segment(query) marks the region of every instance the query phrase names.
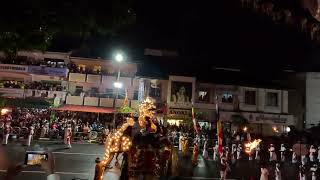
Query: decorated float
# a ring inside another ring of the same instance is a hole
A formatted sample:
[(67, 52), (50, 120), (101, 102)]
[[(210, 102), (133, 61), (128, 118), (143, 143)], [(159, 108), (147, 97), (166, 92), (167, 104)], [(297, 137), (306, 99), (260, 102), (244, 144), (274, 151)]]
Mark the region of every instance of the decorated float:
[[(146, 179), (159, 179), (162, 177), (166, 177), (169, 173), (172, 154), (172, 146), (166, 135), (166, 133), (162, 126), (158, 123), (155, 117), (156, 106), (151, 98), (147, 97), (139, 106), (139, 113), (138, 121), (135, 121), (133, 117), (127, 117), (126, 122), (113, 133), (109, 134), (106, 141), (105, 148), (105, 152), (103, 160), (97, 162), (95, 176), (95, 180), (102, 180), (104, 176), (105, 170), (110, 164), (112, 160), (119, 153), (126, 153), (126, 162), (127, 164), (122, 171), (128, 179), (137, 179), (142, 176)], [(132, 136), (134, 130), (138, 131)]]

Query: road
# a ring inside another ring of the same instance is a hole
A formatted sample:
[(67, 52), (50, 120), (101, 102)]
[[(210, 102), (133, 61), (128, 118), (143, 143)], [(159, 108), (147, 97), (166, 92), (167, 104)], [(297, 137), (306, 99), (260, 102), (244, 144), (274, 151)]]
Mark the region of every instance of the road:
[[(69, 180), (76, 178), (92, 180), (94, 175), (95, 160), (96, 156), (101, 158), (104, 150), (104, 146), (95, 144), (73, 144), (73, 149), (65, 149), (65, 146), (60, 143), (50, 142), (34, 142), (31, 148), (29, 149), (34, 150), (47, 147), (54, 154), (56, 165), (56, 173), (60, 174), (62, 180)], [(169, 179), (182, 179), (180, 180), (197, 179), (201, 180), (219, 179), (219, 163), (211, 159), (204, 160), (200, 154), (198, 158), (199, 164), (193, 168), (191, 161), (191, 157), (182, 157), (181, 153), (179, 153), (178, 168), (178, 177), (172, 177)], [(232, 171), (228, 175), (228, 179), (242, 179), (246, 180), (253, 176), (253, 179), (259, 179), (260, 173), (259, 162), (245, 160), (241, 160), (234, 166), (232, 166)], [(7, 153), (7, 157), (12, 163), (24, 162), (25, 151), (28, 149), (19, 142), (12, 142), (5, 146), (0, 148), (4, 148)], [(14, 180), (39, 180), (46, 179), (43, 171), (38, 167), (26, 167)], [(298, 170), (290, 163), (288, 162), (284, 164), (282, 169), (283, 179), (296, 179)], [(269, 165), (270, 179), (273, 179), (274, 165)], [(6, 168), (4, 167), (0, 167), (0, 179), (3, 179)], [(112, 172), (108, 178), (108, 180), (118, 180), (118, 178), (113, 178)], [(212, 157), (211, 153), (209, 157)]]
[[(55, 169), (56, 173), (60, 174), (62, 180), (70, 180), (76, 178), (92, 180), (94, 175), (95, 160), (96, 156), (101, 158), (104, 150), (104, 146), (100, 145), (92, 144), (73, 144), (72, 149), (65, 149), (65, 146), (60, 143), (50, 142), (34, 142), (32, 146), (27, 149), (34, 150), (46, 147), (53, 152), (55, 159), (56, 167)], [(25, 154), (27, 147), (22, 146), (19, 142), (13, 142), (3, 147), (7, 154), (9, 160), (14, 163), (23, 162)], [(40, 167), (26, 167), (14, 180), (38, 180), (46, 179), (44, 173)], [(6, 167), (0, 167), (0, 179), (3, 179)]]
[[(182, 157), (181, 153), (179, 153), (178, 170), (179, 176), (171, 179), (184, 179), (186, 180), (191, 179), (206, 180), (210, 180), (219, 179), (219, 162), (213, 161), (212, 159), (212, 155), (211, 153), (208, 160), (204, 160), (200, 154), (198, 157), (198, 165), (194, 167), (191, 162), (191, 157)], [(245, 180), (249, 180), (250, 178), (255, 179), (260, 179), (260, 163), (256, 161), (249, 161), (246, 159), (238, 161), (235, 165), (231, 165), (231, 172), (228, 173), (227, 177), (229, 180), (238, 179)], [(298, 168), (289, 161), (281, 164), (282, 168), (282, 179), (286, 180), (290, 180), (297, 179), (298, 175)], [(268, 163), (268, 169), (270, 174), (269, 179), (274, 180), (274, 175), (275, 163)], [(311, 179), (309, 172), (308, 175)], [(190, 156), (192, 153), (190, 150)]]

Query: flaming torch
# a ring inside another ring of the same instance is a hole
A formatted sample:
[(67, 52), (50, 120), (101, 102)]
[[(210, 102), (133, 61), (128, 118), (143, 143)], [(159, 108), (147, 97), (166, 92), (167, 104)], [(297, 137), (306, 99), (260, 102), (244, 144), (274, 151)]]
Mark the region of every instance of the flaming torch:
[(260, 143), (262, 140), (260, 139), (255, 139), (254, 141), (246, 143), (245, 146), (245, 152), (250, 155), (251, 155), (252, 150), (256, 148)]

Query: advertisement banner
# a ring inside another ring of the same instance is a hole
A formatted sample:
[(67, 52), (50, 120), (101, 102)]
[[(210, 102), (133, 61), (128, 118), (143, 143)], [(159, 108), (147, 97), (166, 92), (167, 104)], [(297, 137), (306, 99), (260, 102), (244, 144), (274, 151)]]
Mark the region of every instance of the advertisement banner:
[(68, 75), (68, 69), (66, 68), (55, 68), (51, 67), (37, 66), (29, 66), (28, 68), (28, 72), (31, 74), (36, 74), (43, 75), (54, 76), (67, 77)]
[(28, 72), (28, 66), (19, 65), (5, 64), (0, 64), (0, 71), (11, 72), (17, 72), (24, 73)]

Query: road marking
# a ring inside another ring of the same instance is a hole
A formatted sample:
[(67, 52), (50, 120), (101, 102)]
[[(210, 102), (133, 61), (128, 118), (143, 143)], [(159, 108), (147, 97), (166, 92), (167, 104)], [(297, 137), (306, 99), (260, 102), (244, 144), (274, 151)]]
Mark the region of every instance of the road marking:
[(82, 153), (78, 153), (64, 152), (53, 152), (53, 154), (59, 154), (74, 155), (80, 155), (95, 156), (103, 156), (103, 154), (92, 154)]
[[(188, 179), (203, 180), (220, 180), (220, 178), (215, 178), (201, 177), (181, 177), (179, 178)], [(228, 180), (237, 180), (235, 179), (225, 179)]]
[(56, 172), (54, 173), (60, 174), (64, 174), (77, 175), (89, 175), (89, 173), (81, 173), (67, 172)]
[[(69, 172), (60, 172), (58, 171), (54, 173), (59, 174), (75, 175), (89, 175), (89, 173), (83, 173)], [(32, 173), (43, 174), (46, 172), (44, 171), (21, 171), (21, 173)], [(7, 172), (7, 170), (0, 170), (0, 172), (4, 172), (3, 173)]]

